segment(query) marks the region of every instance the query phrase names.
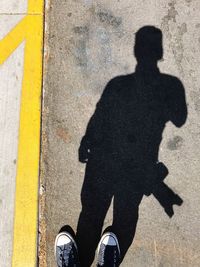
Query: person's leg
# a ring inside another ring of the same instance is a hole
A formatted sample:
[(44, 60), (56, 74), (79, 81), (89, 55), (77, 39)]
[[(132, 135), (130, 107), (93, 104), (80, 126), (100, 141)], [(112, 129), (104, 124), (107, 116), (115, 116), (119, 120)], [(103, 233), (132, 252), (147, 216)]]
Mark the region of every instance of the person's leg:
[(78, 251), (76, 243), (70, 233), (66, 232), (61, 232), (56, 236), (55, 245), (55, 254), (56, 262), (58, 267), (80, 267), (80, 265), (78, 255)]
[(111, 232), (105, 232), (102, 236), (102, 237), (99, 243), (97, 251), (97, 267), (118, 267), (120, 263), (120, 249), (119, 245), (118, 240), (115, 234)]
[(92, 263), (94, 259), (96, 249), (101, 236), (102, 229), (104, 220), (108, 209), (110, 205), (112, 197), (112, 186), (106, 178), (103, 172), (97, 171), (93, 169), (87, 169), (87, 171), (81, 193), (82, 210), (80, 214), (77, 229), (77, 234), (76, 234), (79, 251), (81, 266), (84, 267), (89, 267)]

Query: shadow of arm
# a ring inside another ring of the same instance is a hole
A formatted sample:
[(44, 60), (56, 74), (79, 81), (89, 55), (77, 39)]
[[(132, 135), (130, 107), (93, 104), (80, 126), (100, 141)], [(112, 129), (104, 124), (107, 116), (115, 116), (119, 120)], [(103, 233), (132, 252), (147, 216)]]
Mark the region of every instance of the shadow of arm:
[(176, 78), (173, 82), (171, 89), (172, 90), (169, 99), (168, 97), (169, 103), (168, 101), (169, 107), (168, 106), (169, 111), (169, 120), (177, 127), (181, 127), (186, 122), (187, 116), (187, 107), (185, 95), (185, 91), (183, 86), (181, 82)]
[(88, 123), (85, 134), (82, 139), (81, 142), (79, 149), (79, 161), (83, 163), (87, 162), (90, 155), (93, 152), (94, 148), (101, 144), (102, 141), (104, 137), (105, 132), (104, 131), (107, 118), (108, 120), (109, 112), (109, 108), (111, 99), (112, 85), (112, 81), (110, 81), (107, 85), (99, 101), (96, 106), (95, 112), (94, 113), (91, 117)]

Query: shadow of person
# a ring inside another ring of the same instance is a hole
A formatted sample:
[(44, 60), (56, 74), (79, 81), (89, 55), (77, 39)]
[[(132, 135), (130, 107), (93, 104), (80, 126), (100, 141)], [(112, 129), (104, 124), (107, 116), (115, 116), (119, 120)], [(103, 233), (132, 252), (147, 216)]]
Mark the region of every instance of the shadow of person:
[(182, 205), (182, 199), (171, 190), (163, 181), (169, 172), (164, 164), (158, 161), (158, 154), (164, 128), (166, 123), (170, 120), (176, 127), (180, 127), (186, 122), (187, 110), (183, 85), (176, 77), (160, 73), (156, 63), (163, 57), (162, 40), (162, 31), (152, 26), (145, 26), (136, 33), (134, 52), (137, 62), (135, 73), (113, 78), (107, 85), (88, 124), (85, 135), (82, 139), (79, 150), (79, 160), (87, 165), (81, 195), (82, 207), (77, 228), (77, 235), (81, 264), (86, 267), (92, 264), (96, 248), (100, 238), (105, 217), (113, 197), (113, 221), (111, 229), (118, 237), (123, 259), (134, 238), (138, 216), (138, 208), (143, 196), (153, 194), (171, 218), (173, 214), (173, 204)]

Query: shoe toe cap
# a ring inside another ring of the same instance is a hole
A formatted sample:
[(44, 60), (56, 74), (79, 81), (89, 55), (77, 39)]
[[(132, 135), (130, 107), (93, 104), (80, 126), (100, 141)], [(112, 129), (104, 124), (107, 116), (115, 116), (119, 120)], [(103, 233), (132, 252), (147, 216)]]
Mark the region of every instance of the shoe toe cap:
[(55, 245), (59, 246), (63, 246), (70, 243), (71, 241), (71, 239), (66, 235), (60, 235), (57, 240), (57, 244)]
[(116, 241), (113, 236), (108, 235), (106, 236), (105, 237), (102, 241), (102, 242), (104, 245), (115, 246), (117, 245)]

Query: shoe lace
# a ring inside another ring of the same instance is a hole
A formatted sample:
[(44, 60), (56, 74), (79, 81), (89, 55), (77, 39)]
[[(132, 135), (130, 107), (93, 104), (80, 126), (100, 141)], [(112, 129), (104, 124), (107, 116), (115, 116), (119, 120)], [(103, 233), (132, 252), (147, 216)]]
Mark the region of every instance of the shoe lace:
[(59, 258), (62, 263), (62, 267), (68, 267), (69, 263), (69, 257), (70, 253), (72, 250), (72, 246), (71, 245), (65, 246), (64, 247), (62, 250), (60, 247)]
[(99, 254), (98, 261), (100, 266), (103, 266), (104, 264), (105, 249), (105, 246), (104, 245), (100, 245), (102, 246), (99, 252)]
[(109, 262), (105, 263), (107, 264), (106, 267), (107, 265), (110, 266), (116, 267), (118, 266), (117, 263), (117, 252), (115, 248), (114, 250), (110, 247), (106, 247), (105, 245), (101, 245), (101, 248), (99, 252), (98, 262), (100, 266), (104, 266), (105, 262), (105, 255), (106, 251), (105, 253), (106, 248), (109, 249), (110, 249), (113, 250), (112, 254), (113, 252), (112, 258), (109, 259)]

